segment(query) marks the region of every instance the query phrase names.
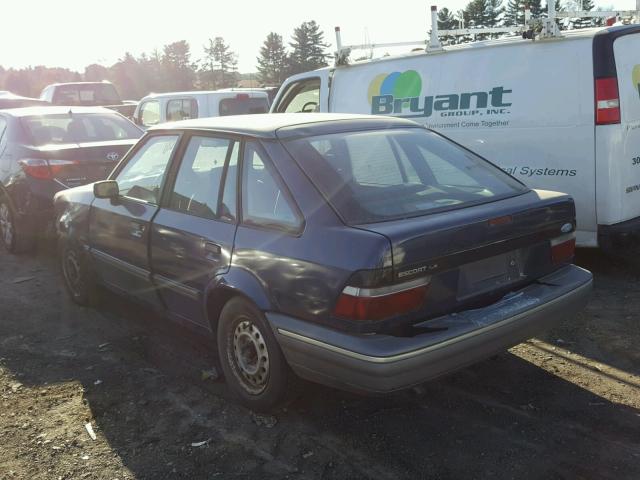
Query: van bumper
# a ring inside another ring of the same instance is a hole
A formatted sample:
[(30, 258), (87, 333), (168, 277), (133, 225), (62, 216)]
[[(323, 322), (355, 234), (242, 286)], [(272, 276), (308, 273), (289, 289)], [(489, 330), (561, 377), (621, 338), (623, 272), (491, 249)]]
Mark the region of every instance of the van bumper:
[(592, 276), (590, 272), (574, 265), (569, 265), (516, 292), (511, 293), (490, 306), (448, 315), (426, 321), (417, 326), (431, 327), (429, 332), (410, 337), (370, 334), (350, 334), (275, 313), (266, 314), (289, 365), (300, 376), (309, 380), (339, 388), (359, 392), (384, 393), (406, 388), (467, 366), (503, 351), (535, 335), (564, 319), (570, 318), (585, 305), (592, 287)]

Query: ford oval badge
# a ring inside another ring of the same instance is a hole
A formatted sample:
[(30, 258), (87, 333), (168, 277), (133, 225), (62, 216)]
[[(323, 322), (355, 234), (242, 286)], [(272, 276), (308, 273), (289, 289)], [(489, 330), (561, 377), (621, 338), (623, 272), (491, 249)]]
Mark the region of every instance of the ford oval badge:
[(116, 152), (109, 152), (106, 156), (107, 160), (112, 161), (117, 161), (119, 158), (119, 154)]
[(573, 229), (573, 225), (570, 223), (566, 223), (562, 225), (561, 230), (562, 233), (570, 233)]

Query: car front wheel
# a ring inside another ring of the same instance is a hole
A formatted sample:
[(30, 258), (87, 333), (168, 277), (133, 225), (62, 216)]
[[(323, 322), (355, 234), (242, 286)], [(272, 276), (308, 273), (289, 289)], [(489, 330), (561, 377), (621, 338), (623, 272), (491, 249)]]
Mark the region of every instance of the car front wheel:
[(67, 241), (63, 241), (61, 245), (59, 258), (65, 286), (72, 300), (77, 304), (83, 306), (88, 306), (94, 303), (96, 298), (96, 287), (94, 278), (89, 265), (86, 253), (80, 248)]
[(242, 298), (237, 297), (230, 300), (224, 307), (220, 315), (217, 340), (221, 364), (228, 384), (246, 407), (258, 411), (268, 411), (277, 405), (282, 399), (287, 391), (289, 370), (281, 350), (263, 314), (253, 304)]

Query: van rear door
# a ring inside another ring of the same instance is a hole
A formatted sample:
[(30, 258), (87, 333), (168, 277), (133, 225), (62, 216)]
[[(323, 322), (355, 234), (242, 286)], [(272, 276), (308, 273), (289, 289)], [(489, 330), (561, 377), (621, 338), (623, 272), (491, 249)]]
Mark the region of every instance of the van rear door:
[[(595, 117), (597, 172), (598, 225), (600, 233), (606, 233), (608, 226), (625, 222), (640, 217), (640, 54), (640, 26), (626, 26), (604, 30), (594, 37), (594, 64), (596, 113)], [(618, 111), (614, 111), (617, 103)]]

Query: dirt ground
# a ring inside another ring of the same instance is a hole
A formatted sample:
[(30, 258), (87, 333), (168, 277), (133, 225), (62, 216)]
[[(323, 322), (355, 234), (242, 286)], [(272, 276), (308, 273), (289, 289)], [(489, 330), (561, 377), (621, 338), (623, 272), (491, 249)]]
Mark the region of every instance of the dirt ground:
[[(553, 479), (640, 479), (640, 289), (639, 276), (631, 266), (613, 265), (598, 252), (580, 252), (577, 262), (595, 272), (596, 287), (588, 307), (542, 337), (520, 345), (499, 356), (413, 390), (381, 398), (362, 397), (303, 382), (297, 394), (272, 416), (257, 415), (235, 404), (223, 382), (210, 376), (213, 360), (207, 346), (142, 308), (106, 293), (99, 310), (75, 307), (66, 297), (52, 253), (42, 250), (38, 255), (15, 257), (0, 253), (0, 479), (213, 479), (217, 478), (394, 479), (442, 478)], [(97, 439), (92, 439), (85, 425), (89, 423)]]

